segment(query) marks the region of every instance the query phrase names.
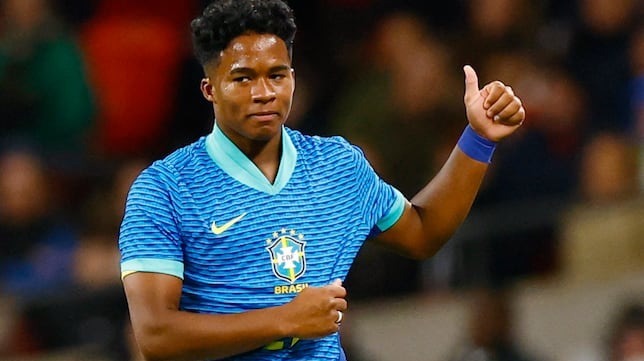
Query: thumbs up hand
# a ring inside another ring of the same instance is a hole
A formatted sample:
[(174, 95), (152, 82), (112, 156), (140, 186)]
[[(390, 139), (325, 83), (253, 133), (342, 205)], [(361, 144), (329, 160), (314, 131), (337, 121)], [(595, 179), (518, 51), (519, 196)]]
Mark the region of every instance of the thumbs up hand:
[(511, 134), (519, 128), (525, 119), (525, 110), (520, 99), (514, 95), (513, 89), (499, 81), (492, 82), (479, 89), (478, 78), (476, 73), (471, 66), (467, 65), (464, 67), (465, 79), (465, 91), (464, 100), (467, 117), (471, 127), (481, 136), (486, 138), (491, 141), (497, 142)]

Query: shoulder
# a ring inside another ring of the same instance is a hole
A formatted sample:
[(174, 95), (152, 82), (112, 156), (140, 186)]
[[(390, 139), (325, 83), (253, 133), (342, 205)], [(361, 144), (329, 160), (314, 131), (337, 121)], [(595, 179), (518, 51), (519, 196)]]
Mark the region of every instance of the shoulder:
[(152, 164), (142, 171), (133, 184), (133, 188), (139, 188), (145, 186), (155, 188), (175, 188), (187, 178), (193, 178), (199, 174), (201, 169), (204, 156), (206, 156), (205, 145), (205, 138), (203, 137), (193, 143), (174, 151), (162, 159), (154, 161)]
[(362, 150), (348, 141), (344, 138), (340, 136), (331, 136), (327, 137), (321, 136), (315, 136), (305, 135), (298, 131), (287, 128), (286, 129), (294, 145), (300, 154), (307, 156), (313, 156), (317, 158), (322, 158), (343, 156), (352, 158), (357, 157), (363, 157)]

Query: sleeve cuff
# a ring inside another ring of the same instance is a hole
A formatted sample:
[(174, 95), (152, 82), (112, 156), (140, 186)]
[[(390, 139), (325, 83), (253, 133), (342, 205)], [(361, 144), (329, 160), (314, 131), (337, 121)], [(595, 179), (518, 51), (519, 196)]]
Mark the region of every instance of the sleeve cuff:
[(391, 227), (399, 220), (403, 213), (405, 207), (406, 201), (405, 197), (396, 189), (394, 189), (396, 197), (393, 204), (388, 213), (375, 224), (382, 233)]
[(147, 272), (167, 274), (183, 279), (184, 267), (183, 263), (178, 261), (165, 259), (159, 259), (141, 258), (139, 259), (132, 259), (121, 263), (121, 278), (123, 278), (130, 274), (138, 272)]

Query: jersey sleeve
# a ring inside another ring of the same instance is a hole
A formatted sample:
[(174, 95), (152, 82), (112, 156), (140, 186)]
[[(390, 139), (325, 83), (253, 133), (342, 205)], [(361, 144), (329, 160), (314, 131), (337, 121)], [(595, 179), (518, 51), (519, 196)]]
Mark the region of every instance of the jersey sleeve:
[(119, 237), (119, 247), (121, 254), (121, 278), (136, 272), (150, 272), (168, 274), (183, 279), (183, 262), (182, 243), (179, 230), (180, 219), (178, 210), (180, 206), (178, 185), (175, 178), (170, 170), (159, 163), (155, 163), (143, 172), (135, 181), (131, 188), (127, 198), (125, 214), (121, 226)]
[(360, 211), (364, 221), (372, 230), (370, 235), (376, 235), (387, 230), (391, 227), (399, 220), (403, 213), (405, 205), (407, 201), (403, 194), (393, 186), (384, 181), (374, 170), (365, 157), (362, 151), (357, 146), (351, 146), (354, 156), (354, 160), (357, 182), (356, 186), (359, 199)]

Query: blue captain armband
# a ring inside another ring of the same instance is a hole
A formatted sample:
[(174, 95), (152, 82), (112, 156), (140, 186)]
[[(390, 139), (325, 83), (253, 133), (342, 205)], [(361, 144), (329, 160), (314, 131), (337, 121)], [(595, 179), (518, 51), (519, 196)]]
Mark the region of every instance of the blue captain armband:
[(496, 148), (497, 143), (489, 140), (481, 136), (474, 131), (468, 123), (457, 144), (461, 151), (471, 158), (484, 163), (490, 163), (494, 152)]

